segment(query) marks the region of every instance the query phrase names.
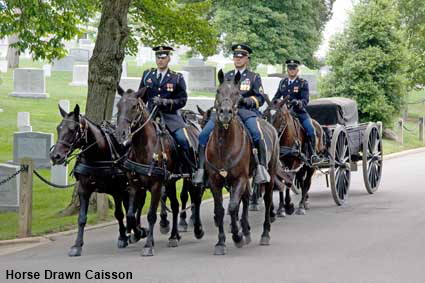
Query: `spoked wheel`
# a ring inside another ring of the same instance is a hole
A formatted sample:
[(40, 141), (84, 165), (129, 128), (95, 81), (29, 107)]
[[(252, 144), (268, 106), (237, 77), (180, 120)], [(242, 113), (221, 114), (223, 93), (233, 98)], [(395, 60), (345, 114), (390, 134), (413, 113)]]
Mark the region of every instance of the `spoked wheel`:
[(365, 186), (368, 193), (373, 194), (378, 188), (380, 183), (382, 171), (383, 160), (382, 141), (382, 137), (379, 130), (378, 126), (374, 123), (369, 123), (364, 134), (363, 141), (363, 157), (362, 159), (363, 175)]
[(350, 169), (350, 163), (351, 157), (347, 134), (346, 129), (342, 126), (338, 125), (334, 131), (332, 137), (330, 152), (331, 155), (331, 159), (329, 171), (332, 195), (336, 204), (340, 205), (344, 204), (347, 200), (350, 183), (350, 178), (351, 174)]

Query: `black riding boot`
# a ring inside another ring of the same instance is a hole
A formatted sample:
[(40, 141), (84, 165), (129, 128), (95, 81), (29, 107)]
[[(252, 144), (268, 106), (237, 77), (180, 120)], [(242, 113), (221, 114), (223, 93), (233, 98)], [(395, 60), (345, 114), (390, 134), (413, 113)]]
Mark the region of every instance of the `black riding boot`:
[(315, 164), (320, 162), (320, 158), (317, 156), (316, 151), (316, 140), (315, 136), (311, 137), (310, 137), (306, 140), (308, 140), (308, 147), (309, 155), (309, 159), (312, 164)]
[(201, 145), (199, 145), (198, 148), (198, 154), (199, 156), (197, 169), (194, 175), (192, 182), (195, 186), (201, 186), (204, 184), (205, 168), (204, 170), (205, 160), (205, 146)]
[(259, 142), (257, 147), (258, 157), (259, 162), (257, 166), (256, 175), (254, 180), (256, 184), (261, 184), (270, 182), (270, 176), (267, 170), (267, 153), (266, 144), (264, 139), (261, 139)]

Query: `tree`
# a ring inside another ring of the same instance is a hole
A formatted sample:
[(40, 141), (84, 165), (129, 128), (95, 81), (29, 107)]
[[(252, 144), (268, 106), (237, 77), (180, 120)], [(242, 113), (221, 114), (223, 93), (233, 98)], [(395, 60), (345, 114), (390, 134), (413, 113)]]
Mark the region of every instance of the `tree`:
[(399, 23), (400, 16), (395, 4), (394, 0), (362, 0), (355, 8), (348, 25), (342, 34), (337, 35), (331, 42), (327, 60), (331, 68), (331, 72), (325, 78), (321, 84), (321, 95), (326, 96), (345, 96), (356, 100), (359, 108), (359, 114), (361, 122), (372, 121), (381, 121), (387, 126), (391, 127), (394, 116), (399, 113), (403, 106), (404, 98), (407, 92), (406, 65), (404, 58), (406, 58), (406, 49)]
[[(36, 1), (30, 0), (9, 0), (0, 10), (0, 38), (13, 34), (19, 34), (19, 41), (13, 45), (22, 52), (26, 49), (30, 50), (34, 59), (46, 59), (51, 60), (65, 56), (66, 52), (63, 40), (70, 40), (84, 30), (80, 27), (99, 12), (101, 16), (95, 46), (89, 62), (88, 94), (85, 114), (91, 120), (98, 123), (104, 120), (110, 120), (114, 98), (122, 70), (122, 63), (126, 51), (135, 53), (138, 37), (145, 43), (163, 43), (184, 44), (192, 46), (207, 55), (213, 54), (218, 38), (215, 29), (201, 13), (209, 9), (209, 1), (204, 1), (197, 3), (179, 3), (173, 0), (74, 0)], [(128, 26), (128, 16), (135, 25)]]
[(400, 12), (402, 22), (409, 51), (409, 57), (408, 76), (411, 88), (417, 85), (425, 86), (425, 2), (421, 0), (399, 0), (398, 5)]
[(249, 44), (254, 50), (252, 65), (260, 63), (267, 64), (281, 64), (290, 57), (299, 59), (309, 67), (316, 67), (317, 63), (313, 56), (321, 41), (321, 33), (330, 16), (334, 0), (303, 0), (269, 1), (264, 0), (252, 1), (229, 1), (217, 0), (214, 5), (215, 22), (218, 28), (224, 35), (223, 49), (227, 52), (232, 44), (240, 42)]

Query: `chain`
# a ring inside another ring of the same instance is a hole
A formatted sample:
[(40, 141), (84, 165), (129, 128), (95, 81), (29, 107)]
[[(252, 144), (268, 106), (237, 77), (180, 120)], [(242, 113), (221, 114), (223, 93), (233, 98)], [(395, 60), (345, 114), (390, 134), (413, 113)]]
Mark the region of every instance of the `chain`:
[(36, 176), (42, 181), (48, 185), (56, 188), (63, 189), (64, 189), (75, 186), (75, 183), (66, 185), (60, 185), (52, 183), (47, 180), (42, 176), (41, 176), (39, 172), (38, 172), (34, 169), (33, 171)]
[(416, 128), (412, 129), (407, 128), (403, 123), (403, 127), (406, 131), (410, 132), (413, 132), (417, 130), (419, 126), (419, 122), (415, 127)]
[(14, 178), (19, 174), (22, 172), (27, 171), (28, 169), (28, 165), (21, 165), (21, 169), (17, 171), (11, 175), (9, 176), (5, 179), (1, 181), (0, 182), (0, 186), (1, 186), (8, 182)]

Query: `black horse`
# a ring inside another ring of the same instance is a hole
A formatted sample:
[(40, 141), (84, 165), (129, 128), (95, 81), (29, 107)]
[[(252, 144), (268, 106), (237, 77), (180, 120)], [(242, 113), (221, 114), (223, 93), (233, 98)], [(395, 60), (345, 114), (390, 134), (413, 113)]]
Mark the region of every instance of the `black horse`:
[[(60, 112), (63, 118), (61, 122), (57, 127), (58, 139), (50, 155), (51, 160), (55, 165), (65, 163), (75, 149), (80, 149), (81, 151), (77, 159), (76, 165), (73, 171), (75, 176), (78, 181), (78, 193), (80, 202), (80, 206), (78, 220), (78, 235), (74, 245), (70, 248), (69, 256), (80, 256), (82, 251), (84, 229), (87, 219), (87, 214), (90, 196), (94, 192), (105, 193), (109, 194), (114, 198), (115, 206), (115, 216), (119, 223), (119, 229), (118, 248), (123, 248), (128, 245), (129, 239), (126, 233), (126, 228), (123, 222), (124, 214), (122, 208), (123, 201), (126, 207), (128, 203), (128, 195), (126, 190), (128, 181), (126, 176), (115, 163), (122, 153), (122, 149), (111, 134), (108, 134), (97, 125), (90, 121), (85, 117), (80, 115), (80, 109), (78, 103), (72, 112), (68, 113), (59, 106)], [(135, 242), (146, 235), (146, 230), (138, 226), (134, 231)], [(141, 207), (137, 213), (140, 220)]]

